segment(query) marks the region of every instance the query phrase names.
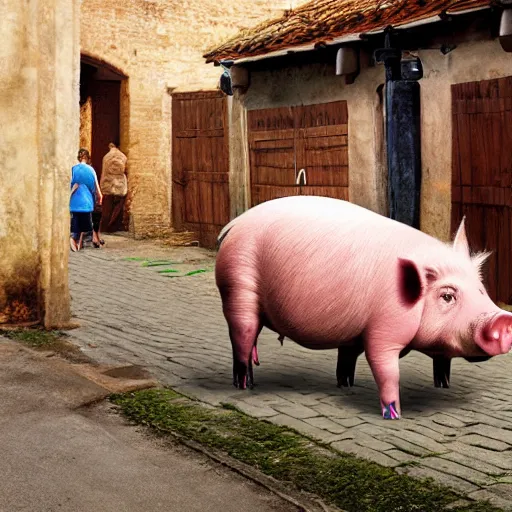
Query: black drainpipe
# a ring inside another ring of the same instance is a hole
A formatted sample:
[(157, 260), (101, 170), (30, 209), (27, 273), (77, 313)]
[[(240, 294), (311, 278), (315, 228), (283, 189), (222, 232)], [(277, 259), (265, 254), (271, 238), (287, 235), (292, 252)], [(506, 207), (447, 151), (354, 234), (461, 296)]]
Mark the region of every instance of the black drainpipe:
[(388, 194), (389, 216), (393, 219), (419, 229), (420, 217), (421, 168), (420, 98), (420, 86), (418, 81), (422, 76), (421, 63), (419, 59), (411, 61), (401, 61), (402, 51), (398, 48), (391, 47), (389, 30), (385, 36), (385, 48), (376, 50), (375, 57), (378, 62), (383, 62), (386, 70), (386, 128), (388, 175)]
[[(386, 129), (388, 172), (388, 189), (389, 217), (418, 229), (420, 225), (421, 161), (420, 100), (420, 87), (418, 80), (422, 78), (422, 69), (420, 59), (401, 62), (402, 53), (400, 49), (391, 47), (389, 30), (385, 36), (385, 48), (375, 51), (375, 57), (378, 62), (383, 62), (386, 70)], [(451, 359), (436, 355), (433, 360), (434, 387), (450, 388)]]

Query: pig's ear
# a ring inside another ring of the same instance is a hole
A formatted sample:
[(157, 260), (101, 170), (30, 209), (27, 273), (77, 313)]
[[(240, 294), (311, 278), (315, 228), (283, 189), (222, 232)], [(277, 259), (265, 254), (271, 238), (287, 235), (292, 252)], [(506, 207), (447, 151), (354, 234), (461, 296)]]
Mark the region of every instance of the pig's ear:
[(469, 258), (471, 257), (470, 252), (465, 226), (465, 216), (464, 216), (457, 231), (453, 244), (453, 249), (457, 252)]
[(399, 268), (399, 289), (402, 300), (407, 304), (413, 305), (422, 298), (429, 284), (438, 278), (438, 272), (433, 268), (424, 268), (410, 258), (398, 258)]
[(425, 278), (417, 264), (413, 260), (406, 258), (398, 258), (399, 270), (399, 288), (401, 299), (407, 304), (414, 305), (421, 297), (427, 284)]

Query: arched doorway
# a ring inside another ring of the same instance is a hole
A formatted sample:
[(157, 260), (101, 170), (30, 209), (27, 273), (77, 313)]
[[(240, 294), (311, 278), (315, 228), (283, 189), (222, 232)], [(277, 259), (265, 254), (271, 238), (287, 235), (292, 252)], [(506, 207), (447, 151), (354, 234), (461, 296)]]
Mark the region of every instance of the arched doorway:
[(96, 171), (99, 181), (101, 177), (103, 156), (109, 151), (108, 143), (113, 142), (123, 150), (123, 137), (121, 132), (122, 118), (128, 106), (122, 98), (122, 93), (126, 86), (127, 77), (119, 70), (105, 62), (81, 53), (80, 82), (80, 146), (88, 149), (91, 153), (92, 165)]

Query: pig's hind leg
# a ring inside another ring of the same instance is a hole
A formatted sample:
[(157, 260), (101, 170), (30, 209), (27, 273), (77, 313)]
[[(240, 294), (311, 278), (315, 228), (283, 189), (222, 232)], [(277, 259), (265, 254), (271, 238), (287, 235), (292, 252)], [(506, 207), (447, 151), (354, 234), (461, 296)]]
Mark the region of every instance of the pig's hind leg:
[(253, 365), (253, 359), (258, 366), (260, 362), (254, 356), (257, 338), (262, 328), (257, 317), (251, 321), (244, 320), (244, 321), (235, 320), (230, 322), (228, 319), (230, 337), (233, 353), (233, 385), (239, 389), (254, 388)]
[(355, 371), (358, 357), (364, 352), (364, 343), (362, 338), (356, 338), (354, 342), (348, 345), (344, 344), (340, 345), (338, 349), (338, 356), (336, 372), (337, 382), (337, 387), (350, 387), (354, 386), (355, 375)]
[(253, 362), (258, 365), (259, 364), (256, 347), (257, 339), (262, 327), (259, 311), (258, 300), (256, 296), (248, 292), (231, 294), (229, 298), (224, 305), (224, 312), (228, 325), (233, 354), (233, 382), (234, 386), (240, 389), (252, 388), (254, 386), (253, 371)]

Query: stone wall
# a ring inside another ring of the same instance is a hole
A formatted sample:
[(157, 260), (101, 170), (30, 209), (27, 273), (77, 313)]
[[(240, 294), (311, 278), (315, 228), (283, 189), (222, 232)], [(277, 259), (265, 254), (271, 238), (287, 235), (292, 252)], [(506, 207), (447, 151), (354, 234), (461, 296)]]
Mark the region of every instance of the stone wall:
[(290, 7), (290, 0), (272, 3), (262, 0), (246, 0), (235, 2), (224, 0), (190, 0), (186, 2), (176, 2), (168, 0), (82, 0), (81, 17), (81, 50), (83, 54), (109, 63), (128, 77), (123, 83), (121, 107), (121, 149), (128, 155), (129, 199), (131, 211), (131, 229), (137, 234), (157, 230), (170, 225), (171, 175), (171, 91), (176, 90), (216, 89), (222, 69), (205, 64), (202, 55), (210, 46), (221, 42), (245, 27), (252, 26), (263, 19), (282, 14), (282, 9)]
[(64, 326), (70, 317), (67, 267), (69, 248), (69, 189), (70, 169), (75, 156), (78, 142), (79, 0), (51, 0), (28, 2), (5, 0), (0, 5), (0, 30), (2, 37), (0, 48), (0, 200), (0, 324), (42, 321), (47, 327)]

